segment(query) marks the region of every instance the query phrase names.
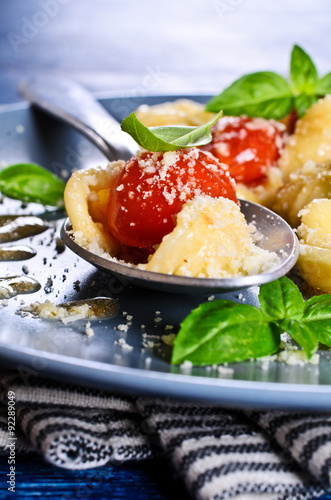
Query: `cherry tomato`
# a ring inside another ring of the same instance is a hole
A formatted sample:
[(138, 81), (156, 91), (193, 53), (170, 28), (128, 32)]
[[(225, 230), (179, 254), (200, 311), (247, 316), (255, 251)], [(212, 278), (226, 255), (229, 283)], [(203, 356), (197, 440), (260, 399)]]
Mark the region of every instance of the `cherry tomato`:
[(117, 238), (122, 244), (135, 247), (148, 248), (152, 251), (153, 247), (160, 242), (164, 236), (173, 230), (176, 220), (176, 215), (186, 201), (198, 195), (208, 195), (212, 197), (227, 197), (237, 202), (235, 184), (228, 171), (226, 166), (221, 164), (213, 155), (197, 148), (191, 148), (182, 150), (163, 153), (153, 153), (146, 151), (141, 152), (126, 163), (110, 191), (108, 206), (108, 224), (111, 234)]
[(268, 169), (277, 163), (284, 141), (284, 132), (285, 126), (277, 122), (260, 118), (236, 117), (224, 117), (216, 123), (212, 129), (213, 138), (211, 143), (201, 148), (204, 150), (209, 151), (221, 161), (227, 164), (231, 175), (236, 181), (249, 185), (255, 185), (263, 183), (266, 177)]

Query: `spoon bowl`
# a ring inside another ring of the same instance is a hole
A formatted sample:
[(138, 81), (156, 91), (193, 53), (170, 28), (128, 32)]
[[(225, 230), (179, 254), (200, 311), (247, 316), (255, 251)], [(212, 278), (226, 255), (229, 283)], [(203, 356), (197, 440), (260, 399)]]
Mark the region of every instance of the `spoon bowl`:
[(229, 292), (273, 281), (288, 273), (295, 264), (299, 253), (299, 244), (296, 236), (288, 224), (280, 217), (270, 210), (253, 202), (241, 201), (241, 210), (245, 217), (247, 223), (254, 223), (263, 237), (256, 245), (266, 250), (276, 252), (279, 258), (279, 264), (267, 272), (251, 275), (226, 278), (200, 278), (163, 274), (139, 269), (135, 266), (124, 263), (113, 258), (107, 259), (91, 252), (76, 243), (72, 235), (72, 227), (69, 219), (66, 220), (61, 229), (61, 236), (66, 246), (82, 258), (103, 271), (108, 272), (116, 276), (123, 285), (134, 285), (146, 288), (175, 293), (190, 294), (201, 294)]

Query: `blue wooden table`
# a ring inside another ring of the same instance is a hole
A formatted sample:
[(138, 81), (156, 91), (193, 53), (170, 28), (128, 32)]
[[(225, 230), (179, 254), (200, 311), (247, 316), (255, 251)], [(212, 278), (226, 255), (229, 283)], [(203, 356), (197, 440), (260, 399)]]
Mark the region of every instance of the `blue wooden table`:
[(111, 465), (84, 471), (70, 471), (56, 468), (46, 463), (38, 456), (29, 454), (18, 458), (16, 466), (16, 495), (7, 490), (5, 474), (8, 470), (7, 458), (1, 457), (0, 462), (0, 499), (7, 499), (18, 498), (27, 500), (32, 499), (72, 500), (76, 499), (105, 500), (126, 500), (130, 499), (143, 500), (190, 500), (181, 482), (174, 480), (172, 476), (167, 463), (160, 461), (146, 461), (146, 463), (121, 465), (120, 467)]
[[(215, 93), (241, 75), (251, 71), (271, 69), (285, 74), (288, 70), (291, 47), (296, 42), (313, 55), (322, 74), (331, 70), (329, 21), (331, 6), (327, 0), (305, 1), (300, 0), (269, 2), (261, 0), (168, 0), (164, 2), (149, 0), (142, 2), (105, 0), (30, 0), (1, 2), (0, 47), (0, 105), (20, 101), (17, 89), (19, 82), (29, 74), (42, 73), (66, 75), (81, 82), (93, 91), (141, 97), (153, 93)], [(188, 497), (182, 484), (175, 481), (167, 464), (160, 461), (106, 467), (78, 472), (58, 469), (47, 464), (34, 454), (17, 458), (17, 498), (88, 499), (131, 499), (184, 500)], [(0, 498), (14, 498), (15, 494), (8, 492), (5, 477), (8, 465), (7, 458), (0, 458), (1, 485)]]

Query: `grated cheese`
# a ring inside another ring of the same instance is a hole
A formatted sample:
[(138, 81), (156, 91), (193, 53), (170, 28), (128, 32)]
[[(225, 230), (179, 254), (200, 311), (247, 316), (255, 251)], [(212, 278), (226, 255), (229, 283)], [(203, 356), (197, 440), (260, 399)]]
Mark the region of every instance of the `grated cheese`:
[(155, 252), (150, 258), (147, 264), (139, 264), (138, 268), (156, 272), (192, 277), (212, 278), (250, 275), (267, 271), (279, 264), (279, 258), (276, 253), (264, 250), (254, 244), (252, 237), (257, 232), (256, 228), (247, 226), (245, 219), (235, 202), (225, 198), (213, 198), (206, 196), (201, 196), (187, 202), (177, 217), (177, 224), (174, 230), (165, 236)]

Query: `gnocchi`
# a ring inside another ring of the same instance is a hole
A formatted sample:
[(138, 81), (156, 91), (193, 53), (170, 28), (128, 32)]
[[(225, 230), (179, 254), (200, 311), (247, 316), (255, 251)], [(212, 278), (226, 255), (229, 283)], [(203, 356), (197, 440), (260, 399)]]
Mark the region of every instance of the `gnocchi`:
[(192, 100), (186, 99), (179, 99), (172, 102), (167, 102), (152, 106), (142, 105), (136, 109), (136, 114), (137, 118), (148, 127), (167, 125), (175, 125), (198, 126), (204, 124), (214, 116), (214, 113), (208, 112), (204, 110), (204, 106)]
[(177, 224), (173, 231), (164, 237), (160, 245), (147, 264), (139, 267), (150, 271), (194, 277), (221, 277), (240, 276), (264, 272), (277, 264), (279, 259), (275, 253), (264, 250), (254, 245), (250, 232), (254, 228), (247, 225), (245, 219), (238, 206), (234, 201), (224, 198), (213, 198), (206, 196), (199, 196), (187, 202), (177, 217)]
[(66, 209), (72, 225), (73, 233), (75, 240), (78, 244), (99, 254), (105, 252), (109, 252), (113, 255), (116, 255), (119, 245), (116, 239), (111, 236), (105, 227), (103, 213), (107, 207), (109, 190), (124, 165), (124, 161), (117, 161), (105, 167), (98, 167), (74, 172), (66, 184), (64, 195), (64, 201)]
[(323, 99), (321, 99), (310, 107), (302, 118), (297, 123), (295, 129), (294, 134), (290, 136), (280, 157), (278, 164), (283, 174), (284, 181), (288, 180), (291, 173), (301, 168), (308, 160), (318, 163), (323, 163), (331, 159), (331, 96), (327, 96)]
[(281, 216), (293, 227), (297, 227), (300, 222), (299, 212), (306, 205), (316, 198), (331, 198), (331, 163), (316, 164), (309, 159), (302, 168), (290, 174), (289, 179), (278, 192), (272, 208)]
[(297, 265), (302, 275), (307, 283), (316, 290), (321, 290), (331, 294), (331, 199), (315, 199), (299, 212), (299, 217), (301, 217), (301, 223), (297, 229), (298, 236), (300, 240), (300, 253)]

